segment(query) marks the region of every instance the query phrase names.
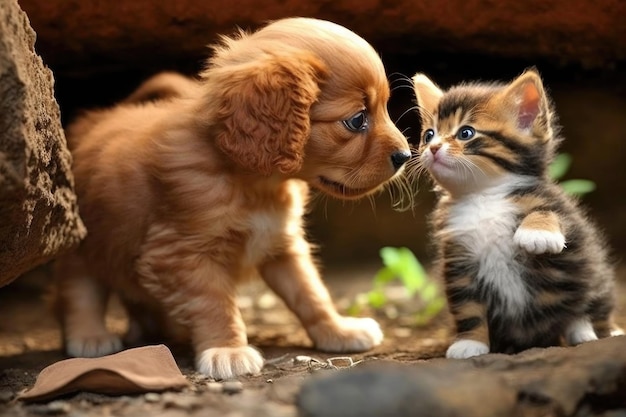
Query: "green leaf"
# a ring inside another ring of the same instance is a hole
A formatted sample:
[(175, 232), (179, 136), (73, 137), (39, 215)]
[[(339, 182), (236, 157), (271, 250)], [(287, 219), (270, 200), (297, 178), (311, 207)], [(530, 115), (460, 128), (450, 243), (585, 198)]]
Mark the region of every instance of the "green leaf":
[(427, 279), (426, 272), (414, 255), (411, 250), (405, 247), (397, 248), (385, 247), (380, 256), (386, 256), (386, 265), (393, 270), (394, 275), (401, 281), (409, 294), (412, 295), (423, 287)]
[(429, 283), (420, 293), (421, 298), (426, 302), (429, 302), (436, 299), (438, 297), (439, 293), (439, 288), (435, 285), (433, 283)]
[(388, 268), (383, 268), (378, 271), (373, 280), (375, 288), (376, 287), (380, 287), (391, 281), (396, 278), (396, 275), (393, 270), (387, 267)]
[(369, 305), (374, 308), (378, 309), (382, 307), (386, 304), (387, 300), (387, 298), (383, 290), (373, 290), (367, 293), (368, 301)]
[(576, 179), (572, 179), (560, 183), (565, 192), (572, 195), (578, 195), (578, 196), (586, 194), (595, 190), (596, 184), (592, 181), (588, 180)]
[(566, 153), (558, 154), (548, 168), (549, 175), (552, 179), (557, 180), (563, 177), (570, 167), (571, 165), (572, 159), (570, 155)]
[(398, 249), (393, 247), (383, 247), (380, 251), (380, 255), (382, 259), (385, 266), (392, 268), (396, 268), (400, 261), (400, 255)]

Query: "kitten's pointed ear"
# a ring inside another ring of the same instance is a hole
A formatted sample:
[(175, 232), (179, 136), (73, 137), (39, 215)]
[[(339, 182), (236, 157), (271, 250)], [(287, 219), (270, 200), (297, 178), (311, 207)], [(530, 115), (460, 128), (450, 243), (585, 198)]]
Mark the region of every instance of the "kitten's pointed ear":
[(415, 94), (422, 118), (425, 116), (432, 116), (436, 110), (440, 100), (443, 95), (443, 91), (424, 74), (422, 73), (418, 73), (412, 78)]
[(536, 122), (540, 122), (547, 128), (549, 121), (548, 119), (549, 115), (547, 101), (545, 95), (542, 81), (537, 71), (533, 68), (528, 70), (521, 75), (510, 84), (505, 93), (508, 102), (512, 104), (516, 110), (518, 127), (525, 130), (530, 129)]

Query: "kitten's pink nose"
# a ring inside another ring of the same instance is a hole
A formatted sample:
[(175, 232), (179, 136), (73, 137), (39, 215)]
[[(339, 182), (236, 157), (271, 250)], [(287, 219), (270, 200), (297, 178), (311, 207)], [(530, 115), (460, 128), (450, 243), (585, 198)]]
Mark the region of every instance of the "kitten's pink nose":
[(437, 144), (431, 144), (429, 148), (432, 154), (434, 155), (438, 152), (441, 147), (441, 144), (439, 143), (435, 143)]

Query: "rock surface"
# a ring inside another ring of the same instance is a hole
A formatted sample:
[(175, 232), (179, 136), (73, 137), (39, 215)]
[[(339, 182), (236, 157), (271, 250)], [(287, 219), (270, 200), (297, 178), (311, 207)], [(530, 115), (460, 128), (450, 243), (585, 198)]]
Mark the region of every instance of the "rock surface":
[(184, 57), (204, 57), (207, 44), (216, 40), (216, 33), (231, 33), (235, 27), (253, 28), (268, 20), (291, 16), (308, 16), (332, 20), (356, 31), (386, 53), (426, 51), (493, 54), (507, 57), (544, 58), (590, 66), (602, 66), (626, 58), (626, 25), (621, 23), (626, 11), (626, 2), (619, 0), (531, 0), (513, 3), (488, 0), (433, 0), (425, 1), (399, 0), (391, 2), (379, 0), (301, 1), (297, 0), (250, 0), (220, 3), (191, 0), (164, 1), (160, 0), (138, 0), (123, 2), (104, 2), (96, 0), (20, 0), (40, 38), (38, 49), (51, 67), (61, 70), (103, 71), (107, 66), (115, 68), (144, 66), (149, 63)]
[(57, 253), (78, 243), (86, 232), (78, 215), (70, 167), (71, 162), (60, 120), (59, 108), (54, 98), (52, 73), (34, 51), (35, 35), (24, 12), (20, 8), (15, 0), (0, 1), (0, 226), (0, 286), (5, 285), (25, 271), (48, 260)]
[(419, 364), (407, 365), (380, 363), (324, 375), (307, 381), (298, 395), (297, 402), (301, 417), (368, 416), (404, 417), (417, 416), (441, 417), (522, 416), (574, 416), (625, 415), (626, 405), (626, 337), (615, 337), (570, 348), (533, 349), (514, 356), (491, 354), (465, 360), (453, 360), (437, 359)]

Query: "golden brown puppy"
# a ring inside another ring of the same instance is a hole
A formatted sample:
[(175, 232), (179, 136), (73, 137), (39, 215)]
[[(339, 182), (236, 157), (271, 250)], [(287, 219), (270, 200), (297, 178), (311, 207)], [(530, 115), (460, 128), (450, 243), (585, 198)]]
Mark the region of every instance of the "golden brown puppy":
[(111, 109), (87, 113), (69, 126), (67, 133), (74, 159), (74, 171), (82, 216), (88, 228), (88, 236), (76, 252), (57, 260), (58, 295), (57, 306), (61, 316), (67, 353), (74, 356), (100, 356), (122, 349), (121, 339), (104, 329), (105, 304), (110, 290), (117, 292), (132, 316), (128, 338), (134, 342), (164, 333), (171, 337), (189, 335), (195, 351), (198, 371), (218, 379), (259, 372), (264, 364), (260, 353), (248, 345), (245, 327), (235, 301), (236, 285), (259, 274), (299, 318), (318, 349), (329, 351), (364, 351), (380, 343), (384, 335), (373, 319), (342, 317), (337, 312), (315, 266), (302, 224), (310, 186), (337, 198), (357, 198), (373, 192), (397, 174), (410, 155), (407, 141), (390, 120), (386, 107), (390, 92), (381, 59), (368, 43), (348, 29), (326, 21), (294, 17), (274, 22), (255, 33), (222, 38), (199, 81), (166, 72), (148, 81), (123, 103)]

